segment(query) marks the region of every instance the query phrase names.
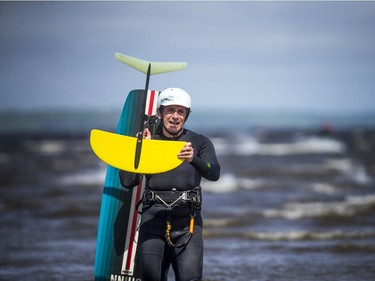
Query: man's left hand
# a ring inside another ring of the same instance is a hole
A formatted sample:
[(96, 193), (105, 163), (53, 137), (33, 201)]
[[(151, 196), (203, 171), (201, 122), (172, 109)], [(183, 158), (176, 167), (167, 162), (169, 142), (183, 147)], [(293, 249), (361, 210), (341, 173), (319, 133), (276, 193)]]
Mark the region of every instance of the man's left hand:
[(194, 156), (194, 148), (192, 146), (191, 142), (187, 142), (178, 155), (179, 160), (180, 159), (184, 159), (188, 162), (190, 163), (193, 160)]

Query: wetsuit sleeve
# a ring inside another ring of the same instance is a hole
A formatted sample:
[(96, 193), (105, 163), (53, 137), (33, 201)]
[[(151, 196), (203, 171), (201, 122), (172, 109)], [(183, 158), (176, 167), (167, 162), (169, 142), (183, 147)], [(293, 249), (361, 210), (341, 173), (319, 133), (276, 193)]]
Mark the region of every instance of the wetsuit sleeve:
[(196, 152), (192, 162), (191, 163), (201, 176), (207, 179), (207, 180), (216, 181), (220, 178), (220, 165), (217, 159), (215, 150), (213, 145), (211, 141), (207, 138), (199, 134), (200, 140), (199, 145), (195, 148)]
[(142, 179), (142, 175), (140, 174), (132, 173), (121, 170), (119, 172), (120, 181), (123, 187), (128, 188), (132, 188), (136, 186), (140, 183)]

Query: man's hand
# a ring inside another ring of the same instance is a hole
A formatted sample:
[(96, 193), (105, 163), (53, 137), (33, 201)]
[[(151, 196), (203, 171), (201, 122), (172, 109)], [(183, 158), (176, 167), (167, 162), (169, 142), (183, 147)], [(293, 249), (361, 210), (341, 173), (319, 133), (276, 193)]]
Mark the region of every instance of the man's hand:
[(187, 142), (178, 155), (179, 160), (180, 159), (184, 159), (188, 162), (190, 163), (193, 160), (194, 156), (194, 148), (192, 146), (191, 142)]
[(146, 139), (151, 139), (151, 133), (148, 128), (145, 128), (143, 132), (143, 138)]

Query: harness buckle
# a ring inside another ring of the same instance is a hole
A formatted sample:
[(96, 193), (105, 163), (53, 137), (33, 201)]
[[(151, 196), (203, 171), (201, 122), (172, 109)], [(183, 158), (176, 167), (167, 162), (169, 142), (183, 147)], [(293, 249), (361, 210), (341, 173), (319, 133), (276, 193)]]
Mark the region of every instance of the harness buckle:
[(153, 202), (155, 201), (156, 197), (155, 191), (154, 193), (152, 190), (147, 190), (147, 192), (144, 192), (144, 198), (146, 203)]
[(188, 192), (184, 191), (181, 195), (181, 199), (184, 200), (188, 200)]

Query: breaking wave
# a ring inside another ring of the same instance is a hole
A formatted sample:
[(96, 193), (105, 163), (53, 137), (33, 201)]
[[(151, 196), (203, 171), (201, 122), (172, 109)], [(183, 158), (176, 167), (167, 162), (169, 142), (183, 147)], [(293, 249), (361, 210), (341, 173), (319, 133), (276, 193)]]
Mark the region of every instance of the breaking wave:
[(375, 195), (358, 196), (347, 196), (343, 202), (322, 202), (300, 203), (289, 203), (285, 204), (283, 209), (279, 210), (266, 210), (262, 212), (265, 217), (292, 219), (314, 218), (335, 217), (343, 218), (352, 217), (360, 215), (364, 215), (373, 213), (375, 206)]
[(248, 190), (260, 188), (270, 183), (264, 179), (256, 179), (236, 177), (235, 175), (230, 173), (222, 174), (220, 178), (217, 182), (211, 182), (206, 180), (202, 180), (202, 184), (201, 185), (204, 191), (215, 193), (223, 193), (230, 192), (242, 189), (248, 189)]
[(72, 186), (77, 185), (98, 185), (102, 186), (104, 182), (106, 174), (106, 166), (100, 167), (102, 168), (84, 171), (78, 172), (80, 173), (66, 175), (60, 178), (59, 183), (61, 185), (68, 185)]
[(362, 239), (375, 238), (375, 231), (351, 231), (339, 230), (323, 232), (301, 231), (279, 232), (245, 232), (233, 231), (211, 230), (206, 230), (203, 235), (207, 238), (229, 238), (227, 237), (246, 239), (251, 240), (274, 241), (293, 241), (316, 240), (325, 240), (356, 239)]
[(217, 152), (219, 156), (228, 155), (253, 155), (276, 156), (296, 155), (303, 154), (317, 154), (326, 153), (337, 154), (346, 152), (346, 147), (343, 142), (330, 138), (326, 138), (314, 136), (310, 137), (299, 138), (291, 142), (285, 143), (262, 143), (252, 136), (245, 136), (237, 139), (237, 142), (233, 143), (226, 142), (224, 138), (217, 138), (213, 140)]

